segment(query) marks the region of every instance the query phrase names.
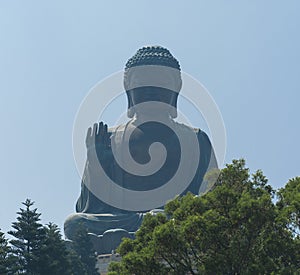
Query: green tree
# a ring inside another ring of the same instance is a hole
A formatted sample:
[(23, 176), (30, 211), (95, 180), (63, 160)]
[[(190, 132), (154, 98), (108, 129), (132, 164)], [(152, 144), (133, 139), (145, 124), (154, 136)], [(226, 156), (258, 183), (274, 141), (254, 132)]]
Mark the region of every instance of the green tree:
[(285, 187), (280, 189), (278, 193), (278, 200), (277, 205), (281, 212), (281, 216), (282, 220), (287, 228), (293, 232), (295, 236), (300, 236), (300, 177), (297, 177), (290, 180)]
[(268, 183), (262, 172), (258, 171), (251, 176), (245, 165), (245, 160), (234, 160), (232, 164), (227, 165), (221, 172), (216, 185), (213, 190), (199, 197), (189, 194), (183, 197), (179, 197), (167, 204), (165, 208), (165, 215), (161, 214), (153, 216), (148, 214), (145, 218), (135, 240), (126, 239), (121, 244), (118, 250), (122, 257), (121, 263), (113, 263), (110, 267), (110, 274), (248, 274), (292, 274), (299, 270), (299, 240), (295, 238), (292, 231), (287, 229), (281, 218), (284, 207), (280, 209), (273, 202), (275, 192)]
[(45, 230), (40, 222), (40, 213), (38, 213), (36, 207), (35, 209), (31, 209), (34, 203), (30, 199), (26, 199), (26, 201), (22, 203), (25, 207), (25, 209), (20, 209), (18, 213), (17, 221), (12, 223), (13, 230), (7, 233), (11, 235), (15, 238), (9, 242), (12, 246), (12, 253), (17, 259), (15, 268), (18, 270), (18, 273), (35, 274), (40, 274), (40, 267), (39, 263), (41, 255), (41, 250), (45, 236)]
[[(97, 275), (99, 274), (95, 266), (96, 266), (97, 256), (94, 248), (92, 243), (89, 238), (88, 233), (85, 227), (81, 226), (79, 226), (72, 243), (72, 248), (73, 252), (71, 251), (72, 264), (76, 265), (76, 269), (74, 270), (74, 274), (83, 275)], [(79, 263), (78, 261), (79, 258)]]
[(68, 252), (68, 258), (70, 262), (71, 266), (71, 273), (69, 274), (76, 275), (87, 275), (87, 272), (85, 267), (83, 263), (82, 263), (80, 258), (75, 251), (71, 248), (70, 248)]
[[(17, 221), (12, 224), (13, 230), (7, 232), (15, 238), (10, 241), (11, 248), (8, 246), (7, 241), (4, 237), (3, 233), (0, 234), (0, 274), (17, 274), (40, 275), (58, 275), (62, 274), (67, 275), (98, 275), (97, 271), (95, 267), (96, 261), (96, 255), (86, 231), (82, 227), (78, 230), (75, 241), (68, 245), (62, 238), (60, 231), (57, 225), (50, 223), (44, 226), (40, 223), (40, 218), (41, 214), (37, 212), (37, 209), (31, 209), (35, 203), (28, 199), (23, 203), (25, 209), (21, 208), (17, 217)], [(6, 273), (1, 271), (8, 269)]]
[(40, 265), (39, 273), (45, 275), (55, 275), (68, 274), (72, 274), (70, 253), (67, 249), (65, 241), (63, 240), (59, 229), (57, 225), (52, 223), (48, 223), (45, 228), (45, 238), (41, 248), (41, 252), (40, 257), (38, 264)]
[[(295, 177), (297, 178), (290, 179), (284, 188), (279, 189), (277, 193), (278, 197), (277, 206), (279, 214), (277, 218), (277, 223), (281, 225), (281, 227), (285, 228), (287, 232), (291, 233), (293, 237), (293, 243), (287, 248), (290, 250), (296, 251), (296, 254), (291, 251), (291, 257), (295, 258), (289, 262), (297, 262), (296, 266), (298, 267), (298, 272), (300, 269), (300, 177)], [(284, 273), (284, 271), (281, 272)]]
[(11, 257), (11, 250), (8, 244), (8, 240), (5, 237), (4, 233), (0, 231), (0, 274), (8, 274), (10, 270), (11, 272), (11, 267), (15, 259)]

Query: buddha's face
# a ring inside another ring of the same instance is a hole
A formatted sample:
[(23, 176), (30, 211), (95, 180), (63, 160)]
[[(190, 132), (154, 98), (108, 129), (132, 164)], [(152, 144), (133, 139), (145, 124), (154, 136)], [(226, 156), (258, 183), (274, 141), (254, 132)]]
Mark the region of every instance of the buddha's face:
[(136, 88), (130, 91), (130, 94), (133, 105), (136, 105), (144, 102), (155, 101), (164, 103), (168, 104), (172, 104), (173, 98), (175, 95), (175, 93), (169, 90), (163, 88), (153, 87), (139, 87), (141, 88)]
[[(181, 75), (180, 70), (161, 65), (144, 65), (142, 66), (137, 66), (129, 68), (125, 71), (124, 84), (127, 93), (129, 110), (128, 114), (129, 117), (133, 117), (134, 113), (138, 115), (141, 114), (149, 116), (155, 116), (159, 115), (175, 117), (177, 116), (176, 105), (177, 107), (177, 97), (182, 85)], [(149, 102), (151, 104), (144, 104), (140, 107), (139, 104)], [(165, 104), (155, 104), (155, 102), (163, 103)]]
[[(178, 94), (165, 88), (153, 87), (147, 86), (149, 87), (141, 87), (133, 89), (127, 92), (128, 99), (130, 103), (130, 105), (135, 106), (142, 103), (149, 102), (154, 102), (143, 106), (144, 107), (139, 109), (140, 114), (141, 112), (148, 115), (157, 115), (157, 111), (158, 112), (163, 115), (168, 115), (171, 107), (176, 107), (177, 98)], [(155, 104), (155, 102), (166, 103), (164, 104)]]

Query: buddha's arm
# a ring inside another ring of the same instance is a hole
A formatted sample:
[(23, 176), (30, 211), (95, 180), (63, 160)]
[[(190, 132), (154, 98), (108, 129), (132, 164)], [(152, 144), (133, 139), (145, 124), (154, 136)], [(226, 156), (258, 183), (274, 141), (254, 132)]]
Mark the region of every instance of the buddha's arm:
[[(93, 128), (89, 128), (87, 134), (86, 140), (87, 154), (87, 159), (81, 184), (81, 193), (76, 205), (76, 212), (93, 213), (104, 213), (111, 207), (106, 204), (97, 198), (87, 187), (95, 184), (99, 184), (102, 178), (95, 178), (96, 173), (93, 170), (96, 165), (92, 165), (95, 161), (99, 162), (103, 169), (107, 175), (111, 175), (112, 172), (111, 169), (113, 161), (109, 142), (110, 134), (107, 130), (107, 126), (102, 123), (94, 124)], [(96, 160), (93, 156), (96, 154), (92, 154), (92, 150), (96, 150), (97, 156)]]
[(218, 168), (217, 160), (215, 154), (214, 149), (207, 134), (203, 131), (199, 130), (198, 135), (198, 141), (200, 145), (200, 154), (203, 154), (203, 159), (207, 165), (206, 171), (207, 170), (208, 171), (212, 169)]
[(209, 164), (207, 170), (207, 172), (214, 169), (218, 169), (218, 165), (214, 150), (214, 149), (211, 144), (211, 152)]
[(198, 181), (202, 183), (201, 184), (199, 190), (199, 194), (207, 192), (214, 184), (218, 176), (219, 172), (217, 161), (215, 154), (214, 149), (206, 133), (202, 131), (198, 131), (198, 139), (200, 146), (200, 164), (203, 168), (200, 167), (199, 172)]

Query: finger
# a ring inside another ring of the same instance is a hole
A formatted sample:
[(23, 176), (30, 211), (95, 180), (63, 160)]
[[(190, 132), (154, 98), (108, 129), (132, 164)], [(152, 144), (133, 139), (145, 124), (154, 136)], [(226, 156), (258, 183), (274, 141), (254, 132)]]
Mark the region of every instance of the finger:
[(96, 136), (97, 135), (98, 125), (96, 122), (93, 126), (93, 129), (92, 136)]
[(87, 138), (91, 137), (92, 132), (92, 128), (90, 126), (87, 131), (87, 136), (86, 134)]
[(103, 131), (103, 137), (105, 145), (108, 146), (108, 128), (107, 124), (104, 124)]
[(99, 124), (99, 128), (98, 132), (97, 141), (103, 143), (103, 122), (100, 122)]
[(100, 122), (99, 124), (99, 128), (98, 133), (99, 135), (103, 135), (103, 122)]
[(86, 140), (86, 145), (89, 146), (90, 146), (91, 138), (92, 129), (90, 126), (87, 131)]

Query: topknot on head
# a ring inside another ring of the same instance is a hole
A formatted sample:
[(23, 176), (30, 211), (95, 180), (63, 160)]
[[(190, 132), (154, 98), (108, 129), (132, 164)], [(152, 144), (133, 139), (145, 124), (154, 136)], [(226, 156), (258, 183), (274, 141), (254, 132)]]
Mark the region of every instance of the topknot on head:
[(147, 65), (159, 65), (174, 68), (180, 71), (180, 65), (177, 59), (171, 54), (169, 50), (160, 46), (147, 46), (140, 48), (135, 54), (135, 55), (128, 60), (125, 66), (125, 70), (126, 70), (133, 67)]

